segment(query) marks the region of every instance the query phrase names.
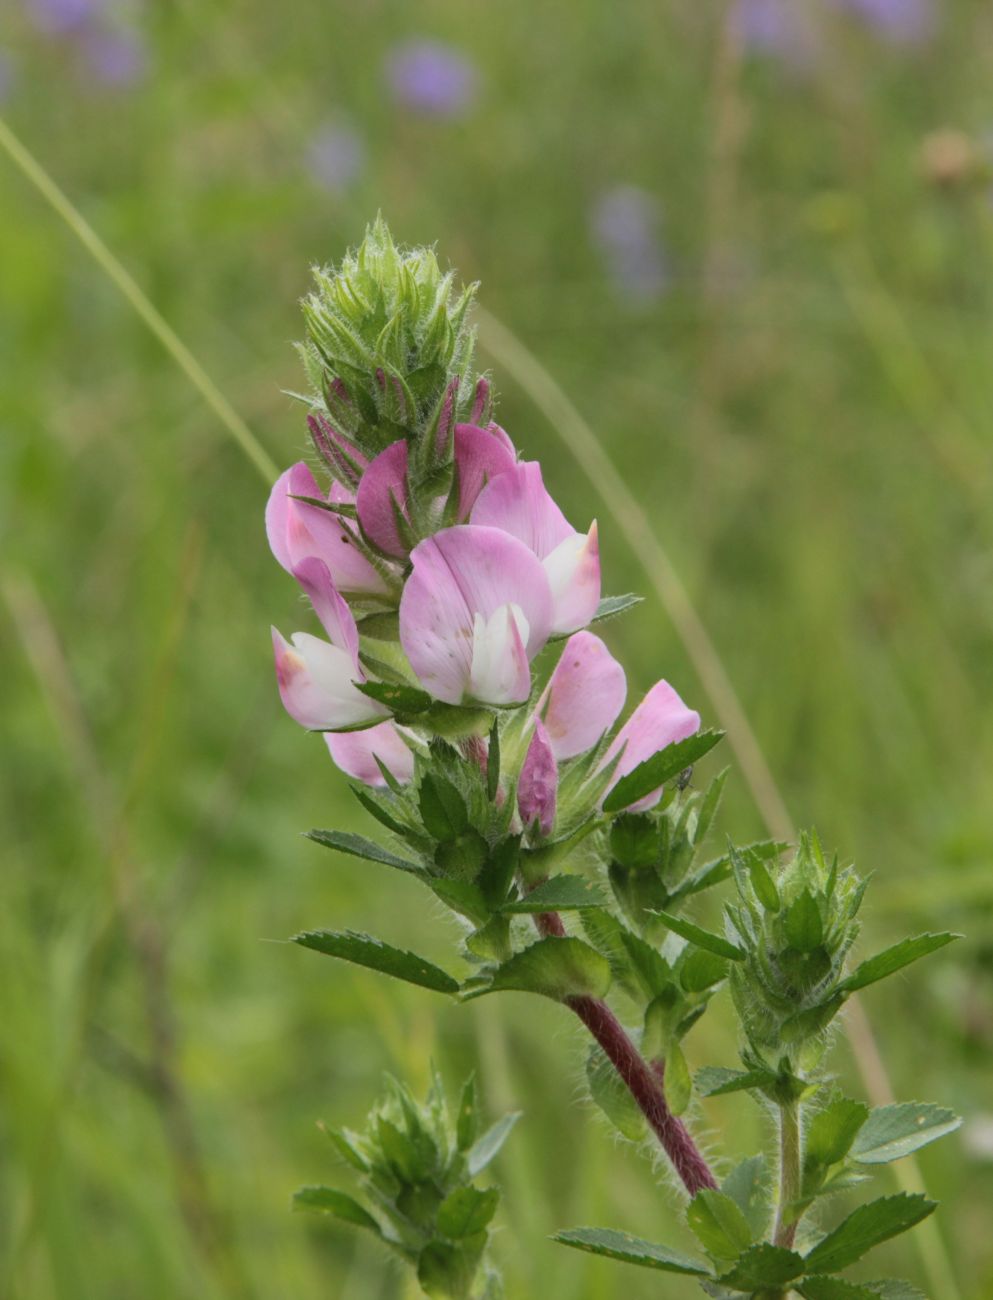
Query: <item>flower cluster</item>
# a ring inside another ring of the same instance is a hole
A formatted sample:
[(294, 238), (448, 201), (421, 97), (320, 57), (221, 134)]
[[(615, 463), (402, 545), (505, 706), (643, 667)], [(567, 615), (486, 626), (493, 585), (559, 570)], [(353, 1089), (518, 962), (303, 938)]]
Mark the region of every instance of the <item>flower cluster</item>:
[[(548, 837), (555, 823), (559, 764), (592, 750), (620, 716), (626, 697), (625, 672), (599, 637), (584, 629), (597, 617), (602, 592), (597, 526), (575, 529), (547, 491), (538, 462), (522, 460), (508, 434), (488, 417), (492, 397), (487, 379), (456, 368), (472, 354), (464, 317), (467, 294), (453, 300), (451, 284), (430, 255), (400, 253), (380, 223), (340, 274), (318, 276), (319, 293), (308, 302), (311, 371), (319, 387), (309, 418), (312, 440), (330, 481), (323, 487), (303, 460), (285, 471), (272, 489), (265, 518), (272, 553), (305, 592), (326, 636), (299, 631), (288, 640), (273, 629), (276, 670), (283, 705), (301, 726), (323, 732), (333, 760), (350, 776), (372, 786), (413, 778), (415, 752), (434, 734), (478, 739), (478, 758), (485, 766), (487, 734), (494, 711), (531, 705), (517, 792), (522, 822)], [(665, 681), (656, 684), (599, 761), (612, 772), (610, 786), (656, 751), (697, 731), (700, 719)], [(534, 700), (532, 662), (552, 641), (565, 641), (558, 664), (538, 701)], [(658, 790), (637, 802), (647, 808), (661, 796)]]

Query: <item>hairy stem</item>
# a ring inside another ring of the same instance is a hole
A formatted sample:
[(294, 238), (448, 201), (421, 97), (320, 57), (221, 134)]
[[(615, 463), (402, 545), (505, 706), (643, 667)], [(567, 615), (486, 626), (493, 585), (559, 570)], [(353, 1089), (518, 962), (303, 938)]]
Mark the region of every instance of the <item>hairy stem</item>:
[[(716, 1180), (686, 1127), (668, 1108), (660, 1078), (643, 1058), (622, 1025), (604, 1000), (587, 996), (570, 996), (564, 1002), (579, 1017), (605, 1053), (641, 1110), (689, 1194), (693, 1197), (700, 1189), (717, 1187)], [(557, 912), (535, 915), (535, 923), (542, 936), (565, 936), (565, 928)]]
[(799, 1102), (783, 1102), (780, 1107), (780, 1163), (779, 1194), (773, 1240), (775, 1245), (792, 1249), (797, 1227), (797, 1215), (793, 1207), (801, 1193), (801, 1139)]

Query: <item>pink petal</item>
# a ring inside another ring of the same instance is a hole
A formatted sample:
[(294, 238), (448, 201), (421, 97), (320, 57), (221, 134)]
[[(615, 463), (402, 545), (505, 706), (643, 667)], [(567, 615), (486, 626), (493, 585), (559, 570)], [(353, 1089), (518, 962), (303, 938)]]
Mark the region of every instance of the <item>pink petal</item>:
[(500, 474), (514, 468), (515, 456), (502, 441), (495, 437), (488, 431), (471, 424), (460, 424), (455, 427), (454, 452), (459, 482), (459, 500), (458, 517), (460, 522), (465, 521), (486, 483)]
[(325, 739), (334, 762), (345, 774), (370, 786), (382, 787), (387, 784), (376, 761), (376, 756), (399, 783), (408, 783), (413, 779), (414, 759), (412, 752), (402, 739), (396, 726), (391, 722), (385, 722), (364, 730), (347, 733), (325, 733)]
[(311, 730), (343, 729), (382, 717), (388, 713), (384, 707), (361, 693), (354, 684), (358, 676), (351, 657), (346, 650), (305, 633), (295, 633), (290, 645), (274, 627), (272, 632), (277, 678), (283, 704), (289, 714), (301, 725)]
[(498, 439), (507, 449), (512, 455), (516, 464), (517, 458), (517, 451), (510, 437), (504, 429), (496, 423), (491, 421), (487, 426), (487, 431)]
[(530, 695), (531, 677), (525, 645), (529, 630), (520, 606), (509, 603), (499, 607), (488, 620), (480, 613), (475, 613), (470, 671), (469, 692), (473, 699), (499, 705), (522, 704)]
[(557, 797), (558, 769), (552, 746), (544, 725), (538, 720), (519, 778), (517, 792), (519, 811), (525, 826), (530, 826), (536, 819), (543, 835), (548, 836), (554, 827)]
[[(604, 759), (604, 765), (620, 752), (620, 759), (614, 771), (610, 788), (641, 763), (662, 749), (695, 733), (700, 727), (700, 715), (686, 706), (672, 686), (663, 679), (651, 688), (612, 743)], [(661, 787), (631, 806), (630, 811), (643, 811), (657, 803), (662, 793)]]
[(366, 536), (384, 553), (403, 559), (409, 552), (398, 531), (396, 513), (398, 509), (405, 520), (409, 517), (408, 486), (407, 482), (408, 462), (408, 445), (402, 438), (389, 446), (374, 459), (364, 473), (358, 487), (356, 499), (359, 520)]
[(472, 673), (473, 649), (477, 613), (487, 622), (503, 605), (517, 606), (528, 628), (524, 642), (527, 658), (532, 659), (546, 643), (552, 624), (552, 597), (543, 567), (526, 545), (498, 529), (463, 525), (446, 529), (419, 543), (411, 553), (412, 571), (402, 594), (399, 610), (401, 644), (419, 680), (438, 700), (459, 704), (469, 691)]
[(521, 462), (489, 482), (478, 498), (470, 516), (470, 523), (499, 528), (524, 542), (540, 559), (544, 559), (562, 542), (576, 533), (543, 486), (540, 465), (536, 462)]
[(623, 708), (627, 691), (625, 671), (600, 638), (584, 630), (569, 638), (545, 691), (539, 708), (555, 757), (562, 762), (592, 748), (613, 724)]
[(554, 608), (553, 632), (557, 634), (569, 633), (586, 626), (594, 616), (600, 601), (601, 581), (597, 526), (594, 521), (587, 536), (575, 533), (558, 545), (543, 561), (553, 594)]
[(323, 499), (323, 494), (305, 462), (299, 462), (281, 475), (272, 489), (266, 509), (266, 525), (270, 546), (278, 562), (290, 573), (304, 559), (314, 555), (325, 562), (337, 589), (381, 594), (387, 590), (384, 580), (357, 547), (355, 535), (337, 514), (292, 498), (301, 496)]
[(308, 597), (332, 644), (345, 650), (352, 660), (357, 674), (359, 671), (359, 636), (355, 619), (347, 603), (335, 588), (326, 565), (316, 557), (308, 557), (299, 563), (292, 573)]

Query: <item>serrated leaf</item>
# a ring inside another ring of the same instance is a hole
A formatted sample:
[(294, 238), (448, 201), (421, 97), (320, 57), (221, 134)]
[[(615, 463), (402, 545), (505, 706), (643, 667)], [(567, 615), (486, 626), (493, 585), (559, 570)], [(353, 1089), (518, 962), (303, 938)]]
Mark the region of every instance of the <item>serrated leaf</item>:
[(926, 1296), (917, 1288), (908, 1282), (898, 1279), (884, 1279), (876, 1281), (871, 1281), (864, 1284), (874, 1297), (880, 1297), (884, 1300), (927, 1300)]
[(355, 786), (350, 786), (351, 791), (358, 801), (372, 817), (392, 833), (400, 837), (407, 837), (409, 833), (407, 827), (394, 817), (389, 807), (384, 805), (376, 795), (366, 788)]
[(485, 924), (490, 915), (490, 910), (480, 889), (469, 881), (438, 877), (428, 877), (425, 882), (435, 895), (447, 906), (477, 924)]
[(596, 882), (580, 876), (563, 874), (551, 877), (538, 885), (525, 897), (502, 904), (498, 910), (508, 913), (521, 914), (574, 910), (603, 906), (606, 901), (602, 890)]
[(822, 944), (823, 937), (823, 924), (818, 905), (809, 890), (804, 889), (794, 900), (787, 910), (783, 919), (784, 932), (790, 945), (801, 953), (811, 953)]
[(601, 1048), (595, 1044), (588, 1053), (586, 1064), (586, 1075), (592, 1099), (621, 1135), (631, 1141), (640, 1142), (647, 1134), (646, 1119), (627, 1087)]
[(709, 1275), (709, 1269), (695, 1260), (667, 1248), (616, 1230), (601, 1228), (579, 1228), (562, 1231), (553, 1235), (552, 1240), (583, 1251), (657, 1270), (702, 1277)]
[(470, 1177), (476, 1177), (496, 1157), (520, 1116), (520, 1112), (511, 1112), (495, 1123), (472, 1145), (466, 1156), (466, 1165)]
[(686, 992), (698, 993), (710, 988), (727, 976), (727, 959), (702, 949), (697, 948), (687, 951), (685, 958), (680, 962), (678, 970), (680, 984)]
[(377, 1221), (352, 1197), (342, 1192), (323, 1186), (308, 1186), (300, 1189), (294, 1194), (293, 1201), (294, 1209), (321, 1212), (330, 1214), (344, 1222), (367, 1229), (381, 1237), (382, 1231)]
[(354, 683), (358, 690), (375, 701), (382, 704), (396, 715), (416, 715), (427, 710), (434, 702), (428, 693), (409, 685), (387, 682), (367, 681)]
[(417, 1266), (417, 1279), (423, 1291), (433, 1300), (455, 1300), (469, 1294), (485, 1242), (485, 1233), (480, 1233), (475, 1241), (470, 1239), (455, 1244), (439, 1241), (431, 1241), (421, 1250)]
[(474, 1235), (486, 1228), (495, 1213), (500, 1195), (497, 1187), (481, 1190), (471, 1186), (464, 1186), (455, 1189), (445, 1197), (438, 1209), (436, 1224), (438, 1229), (445, 1237), (458, 1239)]
[(354, 1136), (343, 1130), (333, 1129), (323, 1124), (319, 1124), (320, 1129), (326, 1135), (341, 1157), (354, 1168), (363, 1173), (368, 1172), (369, 1168), (368, 1163), (355, 1144)]
[(666, 927), (697, 946), (717, 955), (735, 961), (742, 961), (746, 954), (740, 947), (717, 935), (707, 931), (682, 917), (674, 916), (667, 912), (659, 910), (652, 910), (651, 914), (659, 919)]
[(851, 1150), (851, 1158), (862, 1164), (880, 1164), (899, 1159), (959, 1128), (963, 1121), (951, 1111), (931, 1104), (913, 1102), (884, 1106), (873, 1110), (854, 1141)]
[(456, 840), (468, 827), (468, 815), (462, 795), (446, 777), (433, 773), (427, 773), (422, 780), (418, 795), (421, 818), (427, 832), (440, 842)]
[(622, 927), (618, 936), (631, 968), (648, 998), (653, 999), (673, 987), (673, 973), (667, 962), (655, 948), (639, 936)]
[(620, 779), (604, 799), (603, 810), (607, 813), (619, 812), (647, 796), (691, 766), (717, 745), (725, 733), (717, 729), (700, 732), (668, 746), (650, 757)]
[(781, 1287), (801, 1276), (806, 1268), (803, 1258), (794, 1251), (766, 1243), (762, 1243), (751, 1247), (741, 1255), (730, 1272), (718, 1279), (721, 1284), (735, 1289), (748, 1291), (760, 1288), (772, 1288)]
[(695, 1078), (695, 1085), (701, 1096), (707, 1097), (724, 1095), (753, 1088), (762, 1089), (770, 1086), (776, 1082), (777, 1077), (774, 1072), (761, 1070), (738, 1071), (721, 1067), (704, 1067), (697, 1071)]
[(699, 847), (703, 842), (713, 822), (720, 804), (730, 768), (725, 768), (711, 781), (700, 803), (696, 825), (693, 831), (692, 841), (695, 848)]
[(869, 1108), (862, 1103), (842, 1097), (831, 1102), (815, 1114), (808, 1127), (805, 1144), (805, 1158), (809, 1162), (827, 1166), (841, 1161), (848, 1152), (869, 1115)]
[(936, 1203), (927, 1199), (923, 1194), (903, 1194), (882, 1198), (859, 1207), (810, 1251), (806, 1258), (807, 1270), (813, 1272), (835, 1272), (855, 1262), (874, 1246), (909, 1229), (933, 1212)]
[(862, 963), (845, 979), (837, 987), (839, 992), (850, 992), (860, 989), (888, 976), (917, 960), (943, 947), (954, 940), (963, 936), (950, 932), (936, 934), (928, 933), (900, 942)]
[(452, 994), (458, 992), (458, 982), (437, 966), (411, 952), (396, 948), (370, 936), (349, 931), (311, 931), (293, 935), (292, 942), (321, 953), (375, 970), (398, 979), (440, 992)]
[(854, 1284), (839, 1278), (824, 1275), (805, 1278), (795, 1289), (807, 1300), (877, 1300), (877, 1293), (862, 1285)]
[(531, 992), (560, 1001), (569, 996), (603, 997), (610, 985), (611, 975), (609, 964), (601, 954), (578, 938), (550, 936), (542, 939), (516, 954), (492, 973), (488, 986), (473, 992), (472, 997), (496, 991), (513, 990)]
[(742, 1211), (733, 1198), (722, 1192), (710, 1189), (703, 1189), (694, 1196), (687, 1209), (687, 1223), (707, 1252), (714, 1257), (723, 1261), (736, 1260), (751, 1244), (752, 1236), (750, 1227)]
[(642, 602), (643, 597), (633, 593), (628, 593), (623, 595), (602, 597), (594, 614), (591, 622), (599, 622), (612, 618)]
[(683, 1053), (678, 1043), (673, 1039), (666, 1048), (663, 1078), (663, 1088), (667, 1104), (674, 1115), (678, 1116), (683, 1114), (688, 1106), (692, 1096), (692, 1078)]
[(722, 1182), (721, 1190), (735, 1201), (749, 1226), (753, 1239), (761, 1237), (764, 1233), (769, 1217), (768, 1169), (764, 1155), (760, 1154), (743, 1159)]
[(778, 889), (761, 858), (756, 854), (747, 854), (749, 876), (756, 895), (766, 910), (772, 912), (778, 912), (780, 907), (780, 898)]
[(354, 833), (315, 829), (304, 833), (305, 837), (327, 848), (368, 861), (371, 861), (419, 876), (425, 876), (423, 869), (417, 864), (392, 853), (375, 842)]

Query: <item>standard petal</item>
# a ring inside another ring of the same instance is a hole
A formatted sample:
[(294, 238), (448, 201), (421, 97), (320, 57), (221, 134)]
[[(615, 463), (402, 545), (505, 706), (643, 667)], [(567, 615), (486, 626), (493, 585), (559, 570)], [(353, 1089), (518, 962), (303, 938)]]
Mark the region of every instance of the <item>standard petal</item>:
[(406, 441), (402, 439), (391, 444), (373, 460), (365, 471), (359, 484), (356, 499), (359, 521), (366, 536), (384, 553), (400, 558), (407, 556), (409, 548), (400, 535), (398, 516), (406, 521), (409, 517), (408, 484), (408, 447)]
[(595, 521), (586, 537), (577, 532), (559, 544), (543, 561), (552, 591), (554, 604), (553, 633), (566, 634), (586, 626), (594, 616), (600, 601), (601, 579), (597, 526)]
[(332, 644), (346, 651), (351, 659), (357, 673), (358, 667), (359, 636), (355, 619), (347, 603), (335, 588), (326, 565), (316, 557), (308, 557), (300, 562), (292, 573), (308, 597)]
[(592, 748), (616, 720), (624, 706), (627, 688), (624, 668), (611, 654), (602, 640), (591, 632), (582, 631), (569, 638), (545, 691), (538, 710), (543, 720), (556, 758), (562, 762)]
[(515, 455), (502, 441), (487, 430), (471, 424), (456, 425), (454, 440), (454, 453), (458, 474), (459, 492), (458, 522), (467, 520), (473, 506), (487, 482), (515, 466)]
[(399, 783), (408, 783), (413, 779), (414, 759), (412, 751), (404, 742), (396, 726), (391, 722), (385, 722), (364, 730), (347, 733), (325, 733), (325, 739), (332, 758), (336, 764), (345, 774), (370, 786), (385, 787), (386, 781), (376, 761), (377, 757)]
[(509, 435), (499, 424), (491, 421), (487, 426), (487, 431), (499, 440), (507, 449), (512, 455), (516, 464), (517, 458), (517, 451), (512, 440)]
[[(652, 687), (619, 732), (605, 756), (605, 765), (618, 753), (620, 758), (612, 778), (611, 787), (641, 763), (662, 749), (695, 733), (700, 727), (700, 714), (687, 707), (673, 687), (663, 679)], [(631, 811), (643, 811), (657, 803), (662, 793), (661, 787), (629, 807)]]
[(538, 720), (519, 776), (517, 792), (519, 812), (526, 827), (536, 821), (544, 837), (550, 835), (554, 824), (557, 798), (558, 768), (550, 739), (542, 722)]
[(541, 560), (575, 532), (544, 487), (539, 463), (535, 462), (521, 462), (490, 481), (480, 494), (469, 518), (472, 524), (499, 528), (524, 542)]
[(498, 609), (487, 619), (480, 613), (476, 613), (474, 620), (469, 692), (474, 700), (497, 705), (508, 705), (525, 702), (530, 692), (531, 678), (526, 646), (529, 629), (520, 606), (507, 604)]
[(356, 726), (388, 714), (386, 709), (360, 692), (354, 684), (358, 675), (348, 651), (305, 633), (294, 633), (291, 646), (276, 629), (272, 629), (276, 671), (282, 701), (288, 713), (301, 725), (310, 730), (341, 729)]
[(294, 498), (301, 497), (323, 499), (323, 494), (305, 462), (299, 462), (280, 476), (273, 488), (266, 508), (266, 527), (271, 548), (279, 563), (290, 572), (304, 559), (314, 555), (325, 562), (337, 588), (342, 591), (358, 591), (377, 594), (387, 591), (383, 578), (357, 547), (355, 534), (337, 514)]
[(552, 598), (545, 570), (527, 546), (499, 529), (471, 526), (457, 526), (440, 532), (418, 544), (411, 553), (412, 571), (405, 585), (399, 608), (401, 644), (421, 684), (441, 701), (458, 704), (470, 690), (476, 617), (479, 613), (487, 623), (502, 606), (517, 605), (527, 626), (527, 636), (522, 638), (529, 661), (546, 644), (552, 625)]

